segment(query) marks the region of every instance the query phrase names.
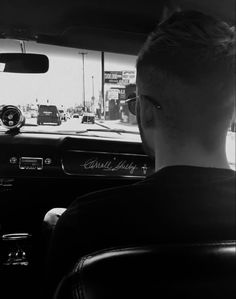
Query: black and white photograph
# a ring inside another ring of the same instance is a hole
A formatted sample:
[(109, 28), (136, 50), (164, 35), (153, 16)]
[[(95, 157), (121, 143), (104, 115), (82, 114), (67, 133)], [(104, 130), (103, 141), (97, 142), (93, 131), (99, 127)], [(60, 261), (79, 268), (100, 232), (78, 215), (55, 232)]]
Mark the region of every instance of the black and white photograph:
[(108, 0), (0, 0), (0, 299), (147, 299), (151, 298), (164, 299), (233, 299), (236, 295), (236, 46), (236, 0), (125, 0), (116, 1)]

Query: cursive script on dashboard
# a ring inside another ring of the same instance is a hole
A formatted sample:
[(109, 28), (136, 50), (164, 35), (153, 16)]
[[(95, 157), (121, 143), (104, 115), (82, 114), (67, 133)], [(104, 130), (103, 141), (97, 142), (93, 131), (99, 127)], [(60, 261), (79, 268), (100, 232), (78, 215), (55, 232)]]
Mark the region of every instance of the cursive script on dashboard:
[(138, 168), (137, 165), (132, 162), (128, 162), (125, 160), (121, 160), (117, 162), (115, 162), (111, 160), (106, 160), (102, 161), (97, 158), (92, 158), (87, 160), (82, 164), (80, 166), (87, 170), (100, 169), (104, 170), (105, 171), (115, 171), (124, 170), (129, 171), (130, 174), (133, 174), (136, 168), (137, 169)]

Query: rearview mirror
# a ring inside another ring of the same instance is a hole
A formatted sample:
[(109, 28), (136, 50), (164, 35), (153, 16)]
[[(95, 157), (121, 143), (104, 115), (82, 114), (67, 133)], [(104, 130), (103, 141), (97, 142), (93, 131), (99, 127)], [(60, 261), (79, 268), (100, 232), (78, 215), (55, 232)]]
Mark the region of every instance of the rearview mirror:
[(48, 71), (49, 65), (49, 61), (47, 56), (45, 55), (39, 54), (35, 54), (29, 53), (31, 54), (23, 53), (0, 53), (0, 72), (22, 73), (45, 73)]

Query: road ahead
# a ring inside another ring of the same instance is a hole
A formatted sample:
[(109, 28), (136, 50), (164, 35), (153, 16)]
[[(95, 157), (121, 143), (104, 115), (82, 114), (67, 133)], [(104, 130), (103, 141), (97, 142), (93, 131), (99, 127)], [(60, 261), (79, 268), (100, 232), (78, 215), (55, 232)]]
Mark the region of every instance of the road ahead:
[[(64, 131), (79, 131), (89, 129), (98, 129), (102, 127), (96, 123), (94, 124), (81, 123), (81, 118), (76, 118), (74, 119), (69, 119), (66, 121), (62, 121), (61, 125), (53, 125), (55, 124), (50, 125), (44, 124), (46, 125), (39, 125), (37, 126), (37, 130), (42, 130), (46, 132), (51, 132)], [(35, 131), (35, 125), (37, 125), (37, 119), (35, 118), (28, 118), (30, 119), (26, 119), (26, 124), (30, 125), (34, 125), (31, 127), (27, 127), (27, 130), (30, 130)]]
[[(30, 132), (38, 132), (57, 133), (70, 134), (83, 133), (89, 136), (96, 136), (108, 138), (115, 138), (127, 140), (141, 141), (139, 133), (138, 126), (120, 122), (120, 120), (111, 121), (109, 120), (101, 121), (103, 120), (95, 120), (95, 124), (89, 123), (81, 123), (82, 117), (79, 118), (69, 119), (66, 121), (62, 121), (61, 125), (57, 125), (53, 124), (49, 125), (37, 125), (37, 118), (30, 118), (26, 119), (26, 125), (20, 130)], [(126, 134), (114, 132), (110, 132), (109, 129), (122, 130), (128, 131)], [(91, 132), (84, 132), (87, 130), (91, 130)]]

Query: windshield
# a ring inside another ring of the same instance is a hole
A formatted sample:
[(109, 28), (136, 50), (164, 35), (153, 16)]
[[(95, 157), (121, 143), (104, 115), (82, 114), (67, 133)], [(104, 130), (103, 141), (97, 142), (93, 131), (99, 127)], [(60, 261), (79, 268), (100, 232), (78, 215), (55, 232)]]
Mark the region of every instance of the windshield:
[[(0, 84), (1, 96), (0, 105), (16, 105), (24, 113), (26, 120), (26, 124), (20, 131), (29, 132), (70, 134), (80, 134), (93, 137), (112, 138), (127, 140), (141, 141), (135, 116), (130, 113), (125, 100), (135, 94), (136, 88), (136, 73), (135, 68), (136, 56), (79, 49), (54, 46), (32, 42), (25, 42), (26, 53), (46, 54), (49, 59), (49, 69), (47, 73), (41, 74), (19, 74), (0, 72)], [(235, 131), (229, 129), (226, 146), (226, 151), (231, 167), (235, 168)], [(4, 39), (0, 39), (0, 52), (21, 52), (20, 41)], [(1, 125), (0, 130), (5, 130)]]
[[(26, 53), (31, 53), (46, 54), (49, 59), (49, 69), (47, 73), (43, 74), (17, 74), (0, 72), (1, 105), (9, 104), (18, 106), (26, 117), (26, 126), (22, 127), (22, 131), (66, 132), (70, 133), (101, 128), (101, 129), (108, 128), (112, 134), (111, 129), (120, 130), (127, 130), (136, 133), (122, 138), (130, 138), (140, 140), (137, 124), (135, 117), (129, 113), (127, 105), (125, 101), (129, 93), (134, 92), (136, 87), (135, 85), (136, 77), (135, 68), (136, 56), (87, 50), (62, 47), (40, 44), (33, 42), (25, 42)], [(0, 46), (1, 52), (20, 52), (21, 49), (19, 41), (11, 40), (0, 40)], [(118, 133), (113, 133), (111, 136), (119, 137)]]

